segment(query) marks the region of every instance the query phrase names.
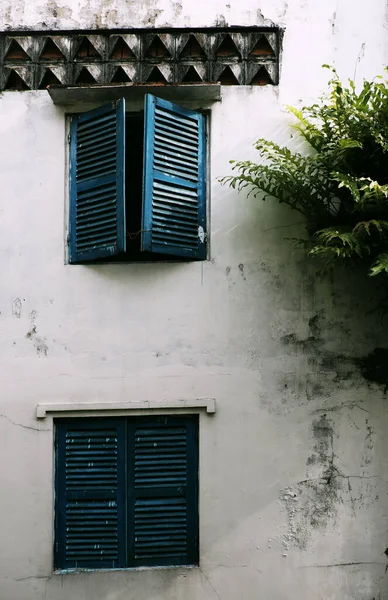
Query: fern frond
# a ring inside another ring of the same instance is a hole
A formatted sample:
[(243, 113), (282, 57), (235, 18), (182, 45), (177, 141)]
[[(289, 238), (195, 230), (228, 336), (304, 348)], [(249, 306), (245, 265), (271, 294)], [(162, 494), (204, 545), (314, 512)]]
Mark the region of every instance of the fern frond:
[(338, 187), (340, 188), (344, 187), (349, 190), (353, 199), (356, 203), (360, 202), (360, 198), (359, 181), (353, 176), (346, 173), (338, 172), (332, 172), (331, 175), (332, 179), (338, 182)]
[(311, 256), (319, 256), (329, 264), (342, 261), (346, 264), (356, 260), (371, 263), (370, 275), (388, 272), (388, 83), (383, 77), (363, 82), (360, 91), (351, 80), (342, 85), (335, 68), (325, 65), (331, 71), (328, 92), (313, 104), (301, 108), (287, 107), (295, 119), (293, 127), (309, 145), (310, 151), (301, 154), (270, 140), (258, 139), (255, 145), (258, 155), (258, 161), (232, 161), (232, 174), (219, 180), (238, 190), (265, 199), (274, 199), (289, 206), (305, 216), (309, 224), (308, 231), (311, 240), (304, 246)]
[(388, 221), (372, 219), (368, 221), (359, 221), (353, 229), (354, 234), (359, 237), (367, 235), (367, 236), (371, 236), (377, 233), (382, 237), (388, 236)]
[(331, 227), (318, 231), (313, 235), (316, 241), (316, 246), (309, 252), (312, 254), (323, 253), (323, 248), (330, 248), (330, 252), (334, 252), (339, 257), (351, 257), (355, 255), (361, 257), (369, 252), (369, 246), (362, 244), (357, 236), (353, 231), (343, 228), (335, 228)]
[(378, 255), (371, 267), (370, 272), (370, 276), (375, 276), (379, 274), (384, 273), (388, 274), (388, 255), (387, 253), (383, 253), (379, 255)]

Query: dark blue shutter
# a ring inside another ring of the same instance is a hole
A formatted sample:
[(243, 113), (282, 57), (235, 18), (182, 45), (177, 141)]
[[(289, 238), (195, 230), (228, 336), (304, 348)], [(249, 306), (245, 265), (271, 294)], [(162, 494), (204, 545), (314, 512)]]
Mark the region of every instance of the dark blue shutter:
[(198, 259), (206, 259), (206, 164), (205, 119), (200, 113), (183, 108), (150, 95), (145, 96), (145, 129), (143, 201), (142, 240), (141, 249), (148, 251)]
[(119, 101), (73, 117), (71, 125), (70, 152), (70, 236), (69, 257), (70, 263), (79, 263), (112, 256), (124, 252), (126, 248), (125, 213), (125, 100)]
[(55, 560), (55, 568), (112, 568), (125, 566), (125, 426), (125, 421), (104, 419), (78, 420), (59, 421), (56, 426), (56, 511)]
[(128, 489), (129, 511), (128, 519), (129, 529), (128, 552), (130, 566), (198, 565), (198, 416), (190, 416), (186, 418), (167, 417), (149, 418), (139, 418), (128, 423), (128, 442), (129, 454), (128, 461), (129, 485)]

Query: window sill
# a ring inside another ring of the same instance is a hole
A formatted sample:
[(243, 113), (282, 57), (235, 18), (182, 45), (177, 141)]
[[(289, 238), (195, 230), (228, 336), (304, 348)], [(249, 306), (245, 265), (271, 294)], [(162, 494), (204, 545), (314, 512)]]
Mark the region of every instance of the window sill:
[(175, 570), (200, 569), (199, 565), (173, 565), (169, 566), (153, 566), (131, 567), (104, 569), (81, 568), (77, 569), (58, 569), (53, 571), (53, 576), (74, 575), (79, 575), (89, 573), (104, 573), (131, 572), (157, 570)]
[(82, 412), (82, 416), (90, 416), (102, 413), (126, 414), (130, 413), (135, 415), (137, 411), (141, 414), (153, 413), (159, 411), (178, 411), (184, 413), (190, 413), (205, 409), (208, 414), (212, 414), (216, 413), (215, 398), (203, 398), (201, 399), (162, 400), (152, 401), (124, 402), (92, 402), (56, 404), (38, 404), (36, 410), (36, 419), (45, 419), (48, 413), (60, 414), (61, 413), (78, 413)]

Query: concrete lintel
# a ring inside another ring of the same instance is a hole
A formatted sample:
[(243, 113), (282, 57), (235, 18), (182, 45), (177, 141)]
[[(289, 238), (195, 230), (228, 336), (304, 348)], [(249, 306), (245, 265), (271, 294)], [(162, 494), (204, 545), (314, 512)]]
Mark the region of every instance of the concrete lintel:
[(109, 411), (123, 411), (150, 410), (155, 411), (168, 409), (179, 410), (196, 409), (194, 410), (206, 409), (207, 414), (214, 414), (216, 410), (214, 398), (203, 398), (199, 399), (162, 400), (150, 401), (126, 402), (84, 402), (80, 403), (50, 404), (38, 404), (36, 411), (36, 419), (45, 419), (48, 413), (66, 413), (81, 412), (85, 413)]
[(66, 106), (70, 106), (82, 104), (92, 104), (115, 101), (124, 98), (130, 102), (137, 102), (142, 101), (146, 93), (154, 94), (163, 99), (178, 102), (184, 101), (205, 103), (219, 101), (221, 100), (221, 85), (216, 83), (196, 84), (186, 84), (154, 85), (126, 83), (123, 84), (110, 84), (100, 85), (96, 84), (75, 86), (52, 85), (47, 88), (49, 94), (55, 104)]

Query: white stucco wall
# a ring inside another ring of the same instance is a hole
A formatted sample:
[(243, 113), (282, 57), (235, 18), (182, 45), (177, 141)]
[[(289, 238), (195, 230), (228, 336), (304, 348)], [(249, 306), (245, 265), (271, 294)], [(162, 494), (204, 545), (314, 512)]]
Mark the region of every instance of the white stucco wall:
[[(222, 101), (211, 108), (211, 260), (201, 263), (70, 266), (64, 264), (65, 199), (65, 111), (53, 105), (46, 92), (4, 92), (0, 97), (0, 364), (0, 473), (1, 489), (0, 600), (250, 600), (387, 600), (388, 492), (388, 408), (384, 387), (363, 379), (359, 360), (386, 344), (387, 328), (376, 315), (368, 314), (374, 299), (357, 274), (338, 273), (330, 278), (318, 278), (315, 266), (283, 239), (301, 234), (300, 217), (287, 209), (241, 196), (219, 185), (216, 178), (229, 172), (229, 159), (253, 156), (252, 144), (259, 135), (288, 143), (290, 134), (284, 104), (313, 100), (324, 86), (328, 73), (320, 69), (322, 62), (336, 64), (342, 76), (374, 77), (386, 64), (385, 2), (295, 0), (290, 2), (267, 0), (233, 3), (215, 2), (97, 2), (45, 3), (3, 0), (0, 6), (0, 29), (61, 29), (109, 27), (248, 25), (273, 23), (285, 28), (280, 87), (224, 88)], [(37, 402), (122, 401), (216, 397), (217, 413), (212, 417), (200, 414), (200, 568), (52, 575), (53, 438), (51, 418), (41, 422), (34, 419)]]

